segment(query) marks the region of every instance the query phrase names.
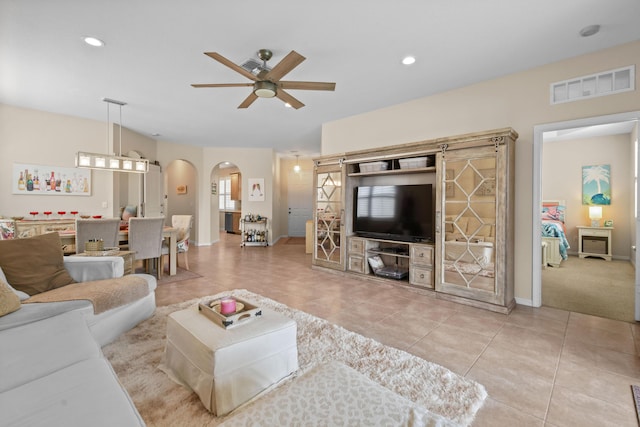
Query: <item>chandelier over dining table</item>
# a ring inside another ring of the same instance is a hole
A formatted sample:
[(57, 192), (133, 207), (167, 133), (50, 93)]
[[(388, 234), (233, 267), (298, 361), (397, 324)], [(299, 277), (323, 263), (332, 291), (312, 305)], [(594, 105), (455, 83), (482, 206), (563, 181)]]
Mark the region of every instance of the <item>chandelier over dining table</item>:
[(75, 163), (76, 167), (100, 170), (108, 170), (121, 172), (138, 173), (146, 173), (149, 169), (149, 163), (148, 159), (143, 159), (126, 157), (121, 155), (122, 145), (122, 107), (127, 103), (109, 98), (103, 98), (103, 101), (107, 103), (107, 151), (109, 151), (110, 133), (109, 131), (110, 125), (109, 115), (110, 111), (110, 105), (114, 104), (119, 106), (119, 147), (118, 154), (103, 154), (80, 151), (76, 153)]

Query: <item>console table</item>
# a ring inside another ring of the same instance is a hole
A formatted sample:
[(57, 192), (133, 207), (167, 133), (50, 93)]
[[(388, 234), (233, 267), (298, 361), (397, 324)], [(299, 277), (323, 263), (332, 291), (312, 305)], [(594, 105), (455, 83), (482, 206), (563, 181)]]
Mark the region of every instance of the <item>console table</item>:
[(577, 226), (579, 236), (578, 240), (579, 244), (579, 258), (584, 258), (588, 256), (604, 258), (607, 262), (612, 260), (612, 233), (613, 227), (601, 227)]

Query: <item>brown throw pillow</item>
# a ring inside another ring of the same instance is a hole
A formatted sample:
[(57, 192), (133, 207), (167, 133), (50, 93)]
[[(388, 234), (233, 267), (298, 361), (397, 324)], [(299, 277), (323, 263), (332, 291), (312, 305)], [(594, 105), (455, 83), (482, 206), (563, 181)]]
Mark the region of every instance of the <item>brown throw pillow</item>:
[(4, 281), (0, 280), (0, 317), (13, 312), (19, 309), (22, 306), (18, 297), (8, 286)]
[(34, 295), (52, 289), (58, 288), (75, 282), (64, 267), (62, 245), (58, 233), (54, 232), (23, 239), (0, 240), (0, 266), (11, 286), (30, 295)]

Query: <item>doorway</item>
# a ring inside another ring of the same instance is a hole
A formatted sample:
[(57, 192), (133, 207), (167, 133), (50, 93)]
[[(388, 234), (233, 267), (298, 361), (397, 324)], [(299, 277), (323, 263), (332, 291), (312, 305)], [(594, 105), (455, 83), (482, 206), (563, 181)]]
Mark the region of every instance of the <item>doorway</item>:
[(210, 225), (211, 241), (216, 242), (220, 241), (222, 235), (229, 234), (240, 236), (240, 223), (242, 207), (242, 174), (238, 166), (229, 161), (223, 161), (214, 166), (210, 174), (210, 214)]
[(304, 237), (306, 232), (306, 221), (312, 219), (312, 196), (313, 176), (311, 171), (307, 170), (301, 170), (297, 172), (291, 170), (288, 174), (288, 237)]
[[(541, 265), (542, 261), (541, 240), (541, 212), (540, 208), (542, 200), (542, 160), (543, 146), (545, 142), (545, 135), (550, 133), (561, 134), (575, 131), (582, 128), (586, 129), (605, 128), (605, 126), (631, 122), (634, 126), (631, 132), (636, 138), (635, 144), (637, 147), (638, 118), (640, 118), (640, 112), (632, 112), (577, 120), (536, 126), (534, 128), (534, 153), (533, 176), (533, 201), (532, 240), (533, 244), (532, 251), (532, 305), (539, 308), (542, 304), (542, 272)], [(634, 180), (635, 189), (633, 198), (636, 204), (629, 209), (634, 209), (635, 219), (630, 221), (632, 247), (635, 248), (639, 233), (637, 200), (638, 200), (637, 178), (633, 172), (634, 177), (629, 177), (629, 180)], [(635, 272), (635, 319), (640, 321), (640, 275), (636, 267)], [(637, 265), (638, 255), (634, 248), (631, 252), (631, 262)], [(632, 170), (637, 170), (637, 163), (635, 164)], [(635, 159), (638, 155), (636, 149)]]

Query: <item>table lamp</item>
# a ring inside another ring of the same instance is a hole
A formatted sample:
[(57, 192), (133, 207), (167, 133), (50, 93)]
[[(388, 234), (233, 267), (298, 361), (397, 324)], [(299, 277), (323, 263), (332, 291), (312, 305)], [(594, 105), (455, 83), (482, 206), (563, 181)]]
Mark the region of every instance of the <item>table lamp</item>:
[(589, 217), (591, 220), (591, 227), (600, 227), (600, 220), (602, 217), (602, 207), (600, 206), (590, 206), (589, 209)]

